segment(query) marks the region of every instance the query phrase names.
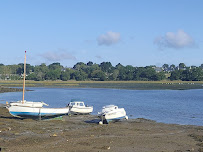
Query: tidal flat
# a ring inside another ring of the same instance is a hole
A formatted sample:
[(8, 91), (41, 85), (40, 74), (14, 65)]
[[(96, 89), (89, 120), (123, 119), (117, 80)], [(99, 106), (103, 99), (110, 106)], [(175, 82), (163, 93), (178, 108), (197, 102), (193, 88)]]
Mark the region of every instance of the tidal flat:
[(119, 122), (101, 125), (99, 125), (97, 116), (93, 115), (83, 115), (71, 116), (65, 115), (59, 119), (43, 120), (21, 119), (15, 118), (9, 114), (7, 109), (1, 106), (0, 111), (0, 150), (3, 152), (9, 152), (13, 151), (18, 152), (24, 151), (28, 152), (39, 151), (37, 152), (57, 151), (64, 152), (68, 151), (73, 152), (102, 152), (106, 151), (117, 152), (131, 151), (148, 152), (157, 152), (161, 151), (174, 152), (184, 152), (186, 151), (203, 152), (203, 127), (201, 126), (181, 125), (158, 123), (157, 122), (141, 118), (125, 120)]

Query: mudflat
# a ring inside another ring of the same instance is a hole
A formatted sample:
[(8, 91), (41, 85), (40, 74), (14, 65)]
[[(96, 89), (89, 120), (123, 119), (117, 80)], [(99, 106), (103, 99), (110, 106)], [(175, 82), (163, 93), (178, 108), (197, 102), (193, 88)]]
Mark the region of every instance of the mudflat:
[(125, 120), (118, 122), (107, 124), (99, 125), (97, 116), (92, 115), (64, 116), (59, 119), (43, 120), (21, 119), (15, 118), (9, 114), (7, 109), (3, 107), (0, 107), (0, 151), (4, 152), (23, 152), (21, 151), (30, 152), (107, 152), (105, 151), (114, 152), (132, 152), (136, 151), (139, 152), (184, 152), (186, 151), (203, 152), (203, 126), (199, 126), (181, 125), (158, 123), (154, 121), (143, 119), (142, 118)]
[(0, 86), (0, 93), (11, 92), (18, 92), (23, 90), (18, 88), (14, 88), (4, 87)]

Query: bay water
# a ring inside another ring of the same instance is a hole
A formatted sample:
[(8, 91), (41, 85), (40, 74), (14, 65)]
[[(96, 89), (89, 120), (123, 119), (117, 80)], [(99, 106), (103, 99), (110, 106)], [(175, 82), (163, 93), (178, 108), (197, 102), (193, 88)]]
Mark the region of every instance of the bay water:
[[(81, 88), (32, 88), (27, 88), (34, 91), (26, 91), (25, 95), (25, 99), (31, 101), (43, 101), (49, 105), (49, 107), (65, 107), (72, 99), (76, 99), (84, 101), (87, 105), (95, 107), (92, 114), (96, 115), (101, 110), (103, 106), (111, 104), (117, 105), (125, 109), (129, 118), (142, 118), (154, 120), (158, 122), (168, 123), (172, 124), (191, 125), (196, 125), (203, 126), (203, 89), (185, 90), (132, 90), (110, 89)], [(11, 102), (11, 101), (22, 100), (22, 92), (11, 92), (7, 93), (0, 93), (0, 103)]]

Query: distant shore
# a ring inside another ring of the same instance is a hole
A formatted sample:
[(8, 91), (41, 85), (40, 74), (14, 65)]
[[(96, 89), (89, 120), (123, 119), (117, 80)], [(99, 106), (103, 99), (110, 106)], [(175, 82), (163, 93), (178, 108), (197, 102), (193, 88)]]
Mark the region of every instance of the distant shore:
[(18, 152), (22, 151), (31, 152), (36, 151), (40, 152), (55, 151), (83, 152), (81, 151), (98, 152), (110, 151), (113, 152), (120, 152), (127, 151), (131, 152), (135, 151), (152, 152), (166, 151), (169, 152), (184, 152), (186, 151), (203, 152), (203, 126), (199, 126), (181, 125), (158, 123), (154, 121), (143, 119), (142, 118), (125, 120), (124, 121), (102, 125), (98, 125), (98, 117), (93, 115), (65, 116), (59, 119), (46, 120), (38, 121), (30, 119), (23, 119), (15, 118), (9, 114), (7, 108), (0, 108), (0, 147), (1, 151), (6, 152), (13, 151)]
[[(154, 81), (34, 81), (26, 80), (26, 87), (58, 87), (63, 88), (61, 87), (68, 88), (103, 88), (122, 89), (141, 90), (178, 90), (197, 89), (203, 89), (203, 81)], [(0, 86), (9, 87), (22, 87), (23, 81), (0, 81)]]

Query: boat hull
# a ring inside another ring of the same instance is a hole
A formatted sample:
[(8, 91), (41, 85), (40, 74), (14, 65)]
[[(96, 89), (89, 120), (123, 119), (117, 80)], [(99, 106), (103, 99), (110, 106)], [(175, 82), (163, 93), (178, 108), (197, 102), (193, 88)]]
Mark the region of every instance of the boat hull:
[(120, 116), (122, 117), (112, 118), (105, 118), (104, 116), (103, 121), (103, 122), (107, 123), (111, 122), (115, 122), (119, 121), (123, 119), (126, 119), (126, 116)]
[(73, 114), (90, 114), (93, 110), (93, 106), (85, 106), (84, 102), (83, 101), (75, 100), (76, 101), (72, 100), (71, 101), (68, 105), (69, 109), (70, 109), (70, 113)]
[(58, 116), (67, 114), (69, 112), (69, 108), (46, 108), (28, 107), (12, 106), (10, 107), (8, 107), (8, 109), (11, 115), (13, 115), (15, 117), (26, 117), (24, 118), (31, 117), (45, 117)]
[(93, 111), (93, 107), (70, 107), (70, 113), (75, 114), (89, 114)]
[(128, 119), (127, 115), (126, 117), (126, 112), (124, 108), (117, 108), (119, 107), (112, 105), (107, 106), (103, 107), (102, 111), (99, 115), (99, 116), (101, 119), (103, 123), (108, 123), (112, 121), (118, 121), (122, 119)]
[(29, 107), (35, 107), (40, 108), (44, 106), (42, 105), (46, 105), (49, 106), (43, 102), (38, 102), (28, 101), (24, 100), (24, 102), (20, 101), (8, 103), (11, 105), (9, 106), (14, 106)]
[(122, 119), (125, 119), (126, 117), (126, 113), (125, 112), (121, 113), (120, 113), (114, 112), (116, 113), (109, 113), (103, 114), (101, 115), (101, 119), (102, 119), (104, 123), (108, 123), (112, 121), (115, 121), (113, 122), (118, 121)]

